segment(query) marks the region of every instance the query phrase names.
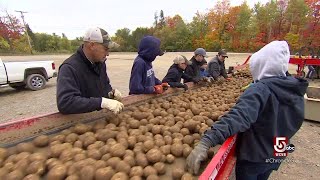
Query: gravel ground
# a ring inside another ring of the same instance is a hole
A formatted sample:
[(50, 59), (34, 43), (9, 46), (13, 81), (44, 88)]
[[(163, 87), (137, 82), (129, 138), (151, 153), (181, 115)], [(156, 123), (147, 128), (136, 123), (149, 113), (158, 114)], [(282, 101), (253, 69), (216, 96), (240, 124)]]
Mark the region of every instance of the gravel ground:
[[(296, 136), (291, 139), (296, 148), (295, 153), (289, 154), (288, 161), (282, 164), (279, 170), (273, 173), (272, 174), (270, 179), (278, 180), (287, 179), (319, 179), (318, 177), (320, 173), (320, 143), (319, 139), (320, 131), (320, 123), (308, 121), (305, 121)], [(0, 113), (0, 123), (27, 118), (38, 115), (57, 112), (56, 101), (56, 77), (49, 80), (45, 89), (38, 91), (34, 91), (26, 90), (18, 91), (9, 87), (4, 87), (0, 88), (0, 100), (1, 104)], [(112, 53), (107, 62), (108, 73), (113, 87), (119, 89), (125, 97), (128, 93), (128, 87), (130, 74), (133, 60), (137, 53)], [(43, 55), (39, 56), (4, 56), (0, 58), (5, 61), (39, 60), (54, 60), (57, 68), (69, 55)], [(166, 53), (164, 56), (160, 57), (153, 63), (156, 74), (159, 79), (163, 78), (172, 62), (172, 60), (176, 53)], [(244, 62), (248, 55), (244, 53), (230, 53), (229, 58), (226, 62), (226, 66), (241, 64)], [(320, 86), (320, 81), (316, 80), (309, 83), (312, 85)], [(295, 73), (295, 66), (290, 65), (288, 70), (292, 73)], [(191, 59), (192, 53), (181, 53)], [(216, 52), (209, 52), (209, 56), (214, 56)]]

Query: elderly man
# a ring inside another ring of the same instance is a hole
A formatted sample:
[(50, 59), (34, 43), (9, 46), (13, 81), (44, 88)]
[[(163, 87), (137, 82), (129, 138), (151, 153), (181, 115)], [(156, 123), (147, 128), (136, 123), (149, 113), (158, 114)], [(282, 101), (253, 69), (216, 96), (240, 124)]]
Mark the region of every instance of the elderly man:
[[(250, 62), (250, 70), (255, 82), (242, 94), (237, 103), (233, 108), (208, 130), (204, 134), (199, 143), (190, 154), (187, 159), (187, 168), (190, 173), (198, 173), (201, 161), (207, 159), (207, 152), (209, 148), (222, 143), (229, 137), (238, 133), (237, 150), (236, 175), (236, 180), (267, 180), (272, 171), (278, 169), (285, 156), (277, 156), (274, 154), (276, 146), (274, 142), (278, 136), (287, 140), (282, 142), (276, 147), (284, 151), (289, 141), (302, 125), (304, 118), (304, 95), (308, 86), (308, 81), (290, 76), (286, 76), (290, 55), (289, 47), (286, 41), (273, 41), (252, 55)], [(275, 163), (268, 163), (271, 158), (275, 159)]]
[(213, 77), (216, 81), (217, 80), (222, 77), (223, 78), (229, 80), (231, 79), (227, 76), (227, 74), (225, 68), (225, 62), (224, 64), (225, 58), (228, 58), (227, 52), (226, 51), (222, 49), (223, 50), (219, 50), (218, 55), (211, 60), (209, 61), (208, 66), (208, 75), (209, 77)]
[(107, 32), (100, 28), (89, 28), (86, 32), (83, 39), (84, 43), (78, 48), (77, 52), (63, 62), (59, 68), (59, 72), (57, 82), (57, 105), (60, 112), (64, 114), (70, 114), (91, 112), (96, 110), (107, 109), (115, 113), (119, 113), (123, 108), (123, 104), (119, 101), (121, 98), (121, 93), (117, 90), (111, 87), (109, 78), (106, 71), (106, 56), (109, 56), (109, 49), (112, 48), (118, 47), (118, 44), (112, 42)]

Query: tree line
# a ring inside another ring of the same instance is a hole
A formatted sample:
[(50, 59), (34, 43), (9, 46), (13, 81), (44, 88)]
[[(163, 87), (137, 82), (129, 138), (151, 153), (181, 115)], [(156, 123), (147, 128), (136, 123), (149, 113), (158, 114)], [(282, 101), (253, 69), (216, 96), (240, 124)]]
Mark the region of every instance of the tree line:
[[(312, 47), (319, 51), (320, 43), (320, 2), (317, 0), (271, 0), (265, 4), (256, 3), (251, 9), (245, 1), (240, 6), (231, 6), (229, 0), (223, 0), (218, 2), (207, 12), (203, 13), (199, 12), (195, 14), (191, 22), (186, 23), (180, 15), (171, 16), (165, 16), (163, 11), (154, 14), (154, 23), (148, 27), (139, 27), (132, 31), (128, 28), (118, 29), (112, 39), (118, 43), (121, 47), (116, 51), (137, 51), (139, 42), (144, 35), (153, 35), (161, 39), (161, 48), (167, 51), (194, 51), (195, 48), (202, 47), (209, 51), (216, 51), (223, 48), (233, 52), (252, 52), (256, 51), (271, 41), (276, 40), (287, 40), (293, 52), (297, 52), (302, 46)], [(17, 18), (11, 15), (0, 17), (0, 51), (21, 52), (28, 52), (29, 48), (23, 26)], [(33, 51), (38, 52), (73, 52), (81, 43), (81, 37), (70, 41), (63, 33), (62, 35), (41, 33), (34, 33), (27, 24), (26, 29), (30, 37)]]

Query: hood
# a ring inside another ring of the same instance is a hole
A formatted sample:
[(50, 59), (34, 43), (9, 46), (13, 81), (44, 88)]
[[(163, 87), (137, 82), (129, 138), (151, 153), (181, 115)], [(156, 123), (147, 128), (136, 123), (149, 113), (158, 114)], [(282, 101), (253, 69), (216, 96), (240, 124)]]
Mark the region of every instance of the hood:
[(138, 52), (139, 56), (140, 56), (145, 60), (149, 62), (151, 62), (155, 60), (156, 56), (162, 55), (163, 53), (160, 49), (160, 43), (161, 43), (159, 39), (155, 37), (151, 36), (145, 36), (141, 41), (139, 45), (139, 49)]
[(261, 82), (267, 85), (270, 89), (276, 96), (279, 101), (284, 103), (287, 104), (294, 104), (297, 99), (303, 97), (306, 92), (308, 85), (308, 81), (300, 78), (295, 78), (291, 76), (287, 76), (289, 77), (282, 77), (266, 78), (260, 81)]
[(273, 41), (265, 46), (257, 52), (252, 55), (249, 62), (250, 70), (254, 80), (255, 81), (270, 77), (285, 77), (288, 70), (288, 65), (290, 57), (289, 47), (286, 41)]

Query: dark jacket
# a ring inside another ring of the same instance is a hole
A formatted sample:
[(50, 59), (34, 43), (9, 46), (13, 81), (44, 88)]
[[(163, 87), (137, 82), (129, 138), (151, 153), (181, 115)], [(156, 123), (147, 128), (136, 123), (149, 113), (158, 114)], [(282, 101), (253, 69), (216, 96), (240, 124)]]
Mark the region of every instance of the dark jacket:
[(109, 78), (106, 72), (106, 63), (96, 63), (92, 64), (86, 57), (83, 51), (82, 46), (78, 48), (77, 52), (63, 62), (59, 68), (59, 71), (57, 81), (57, 102), (58, 110), (62, 113), (66, 114), (81, 113), (89, 112), (101, 109), (101, 105), (102, 97), (108, 97), (108, 93), (112, 90), (110, 83)]
[(138, 56), (135, 58), (131, 72), (129, 87), (129, 94), (150, 94), (154, 93), (154, 86), (157, 85), (161, 84), (161, 81), (155, 77), (154, 71), (153, 69), (152, 62), (157, 58), (155, 57), (159, 55), (160, 49), (160, 40), (152, 36), (148, 36), (145, 40), (147, 41), (141, 41), (140, 45), (139, 46)]
[(273, 140), (274, 137), (284, 136), (290, 139), (300, 128), (304, 119), (304, 95), (308, 86), (308, 82), (306, 80), (294, 78), (289, 76), (290, 77), (275, 77), (263, 79), (253, 84), (243, 93), (234, 107), (205, 133), (202, 140), (214, 146), (223, 143), (228, 137), (238, 133), (237, 156), (238, 160), (245, 160), (251, 162), (265, 163), (266, 159), (274, 157)]
[(216, 57), (215, 57), (211, 60), (209, 61), (208, 66), (208, 76), (210, 77), (214, 77), (212, 78), (216, 79), (220, 76), (224, 76), (222, 77), (226, 78), (228, 77), (225, 69), (225, 63), (220, 61), (219, 60), (217, 55)]
[[(196, 79), (200, 79), (201, 77), (200, 71), (201, 71), (200, 69), (202, 65), (206, 63), (206, 62), (205, 58), (203, 61), (199, 62), (196, 60), (194, 56), (190, 59), (191, 65), (188, 65), (185, 71), (185, 75), (186, 74), (192, 78)], [(185, 84), (187, 82), (191, 82), (191, 80), (184, 80)]]
[(176, 87), (180, 88), (185, 86), (183, 85), (185, 84), (181, 83), (181, 78), (185, 79), (184, 80), (192, 81), (192, 78), (184, 73), (183, 69), (179, 68), (178, 64), (173, 64), (169, 69), (166, 75), (163, 79), (162, 82), (167, 82), (170, 86), (171, 87)]

